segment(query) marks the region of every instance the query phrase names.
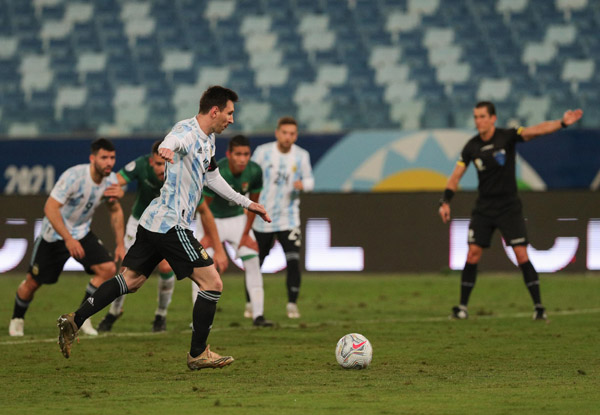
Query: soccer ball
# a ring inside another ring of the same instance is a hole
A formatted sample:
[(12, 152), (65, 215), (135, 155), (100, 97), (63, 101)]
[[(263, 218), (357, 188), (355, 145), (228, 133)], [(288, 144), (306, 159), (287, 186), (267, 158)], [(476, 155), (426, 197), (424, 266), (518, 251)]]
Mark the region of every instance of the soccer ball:
[(360, 334), (356, 333), (352, 333), (344, 336), (338, 341), (336, 348), (336, 360), (344, 369), (363, 369), (368, 367), (371, 362), (373, 352), (372, 347), (367, 338)]

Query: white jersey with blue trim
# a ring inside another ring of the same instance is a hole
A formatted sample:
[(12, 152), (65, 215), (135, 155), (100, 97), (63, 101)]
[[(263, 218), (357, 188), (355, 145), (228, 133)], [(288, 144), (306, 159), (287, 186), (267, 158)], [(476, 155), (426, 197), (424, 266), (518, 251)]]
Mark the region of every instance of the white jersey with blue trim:
[(273, 232), (290, 230), (300, 226), (300, 191), (294, 188), (294, 182), (301, 180), (305, 191), (312, 191), (314, 184), (309, 152), (294, 144), (288, 153), (281, 153), (277, 147), (277, 141), (258, 146), (253, 153), (252, 160), (260, 165), (263, 170), (263, 189), (260, 194), (259, 203), (263, 205), (272, 219), (271, 223), (263, 221), (254, 221), (253, 229), (259, 232)]
[(208, 170), (211, 160), (215, 152), (215, 134), (207, 135), (201, 130), (195, 117), (177, 123), (167, 135), (159, 147), (174, 150), (173, 163), (166, 162), (165, 179), (160, 195), (149, 204), (140, 218), (139, 225), (152, 232), (165, 233), (176, 226), (186, 229), (190, 229), (196, 208), (200, 200), (205, 179), (205, 174)]
[[(101, 202), (106, 199), (104, 193), (107, 187), (118, 183), (116, 173), (112, 172), (98, 184), (94, 182), (91, 176), (90, 164), (81, 164), (68, 169), (62, 174), (50, 193), (50, 197), (62, 204), (60, 210), (63, 221), (67, 229), (74, 239), (80, 240), (89, 233), (93, 214)], [(44, 217), (42, 226), (41, 237), (48, 242), (53, 242), (64, 239), (54, 230), (47, 217)]]

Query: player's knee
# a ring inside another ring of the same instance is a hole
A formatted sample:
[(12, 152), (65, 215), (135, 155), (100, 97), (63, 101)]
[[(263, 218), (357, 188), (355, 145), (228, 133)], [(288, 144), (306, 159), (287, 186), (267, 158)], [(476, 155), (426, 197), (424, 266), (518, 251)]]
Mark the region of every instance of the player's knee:
[(529, 261), (528, 255), (526, 249), (517, 249), (517, 247), (515, 247), (514, 251), (516, 259), (518, 264), (523, 264)]
[(21, 283), (18, 289), (18, 294), (20, 298), (27, 301), (32, 299), (35, 292), (40, 286), (35, 280), (28, 275), (26, 279)]
[(172, 271), (172, 270), (170, 266), (166, 261), (161, 261), (158, 266), (158, 269), (159, 273), (168, 273)]
[(223, 283), (221, 279), (219, 278), (218, 278), (213, 281), (213, 290), (221, 292), (223, 291)]
[(469, 249), (467, 256), (467, 262), (472, 264), (477, 263), (478, 263), (481, 258), (482, 254), (482, 249), (479, 247), (471, 246)]
[(146, 279), (146, 278), (141, 275), (133, 278), (125, 278), (125, 282), (127, 286), (127, 289), (129, 293), (135, 293), (144, 283)]

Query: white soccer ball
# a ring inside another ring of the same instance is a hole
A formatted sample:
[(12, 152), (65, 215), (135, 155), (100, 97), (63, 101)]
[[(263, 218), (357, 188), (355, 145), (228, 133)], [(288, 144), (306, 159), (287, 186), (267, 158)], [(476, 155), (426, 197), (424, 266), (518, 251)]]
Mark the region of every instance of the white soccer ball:
[(363, 369), (368, 367), (372, 359), (373, 349), (368, 339), (362, 335), (357, 333), (351, 333), (342, 337), (338, 342), (336, 348), (336, 360), (344, 369)]

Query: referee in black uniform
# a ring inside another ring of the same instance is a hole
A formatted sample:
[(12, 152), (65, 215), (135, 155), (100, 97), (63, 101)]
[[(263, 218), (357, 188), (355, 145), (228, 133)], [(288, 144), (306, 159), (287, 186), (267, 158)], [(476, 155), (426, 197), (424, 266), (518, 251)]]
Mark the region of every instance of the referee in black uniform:
[(476, 166), (478, 175), (478, 198), (472, 212), (468, 236), (469, 249), (465, 266), (462, 272), (461, 283), (460, 304), (452, 308), (452, 317), (459, 319), (468, 319), (467, 306), (470, 294), (475, 284), (478, 263), (482, 255), (483, 249), (489, 247), (493, 231), (499, 229), (507, 245), (512, 247), (535, 307), (534, 320), (546, 320), (546, 313), (541, 301), (538, 274), (529, 260), (526, 247), (528, 243), (521, 202), (517, 194), (517, 187), (515, 171), (516, 143), (529, 140), (565, 128), (579, 120), (584, 112), (580, 109), (566, 111), (560, 120), (546, 121), (531, 127), (521, 127), (517, 129), (502, 129), (494, 127), (497, 119), (493, 103), (485, 101), (477, 103), (473, 111), (475, 124), (479, 134), (470, 139), (465, 146), (454, 170), (448, 180), (439, 208), (439, 213), (444, 223), (450, 221), (450, 202), (456, 191), (460, 180), (471, 162)]

